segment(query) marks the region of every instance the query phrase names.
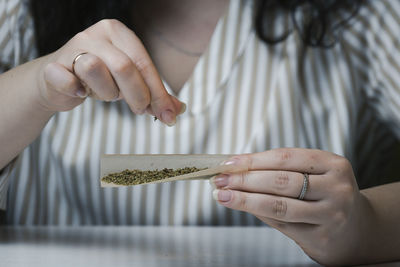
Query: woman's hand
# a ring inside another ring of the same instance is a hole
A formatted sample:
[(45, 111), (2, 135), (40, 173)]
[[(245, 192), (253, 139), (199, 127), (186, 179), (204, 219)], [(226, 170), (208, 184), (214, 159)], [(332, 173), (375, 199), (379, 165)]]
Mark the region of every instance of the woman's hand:
[[(84, 31), (79, 33), (61, 48), (47, 57), (39, 75), (39, 102), (45, 109), (53, 111), (62, 111), (69, 110), (82, 103), (87, 95), (105, 101), (110, 101), (124, 99), (135, 114), (142, 114), (146, 112), (155, 116), (166, 124), (171, 125), (175, 124), (176, 116), (184, 112), (186, 106), (175, 98), (167, 93), (157, 72), (146, 50), (136, 35), (118, 20), (102, 20)], [(74, 60), (80, 53), (85, 53), (76, 60), (76, 65), (72, 66)]]
[[(249, 166), (249, 172), (237, 174), (225, 174), (215, 177), (210, 181), (218, 188), (212, 193), (218, 202), (226, 207), (251, 213), (267, 224), (279, 230), (297, 242), (310, 257), (323, 264), (342, 264), (362, 261), (364, 251), (367, 245), (366, 238), (363, 234), (367, 234), (370, 226), (369, 221), (373, 221), (372, 212), (367, 200), (360, 192), (356, 183), (352, 168), (348, 160), (335, 154), (319, 150), (303, 149), (275, 149), (266, 152), (236, 156), (228, 164), (248, 162)], [(309, 185), (303, 201), (298, 199), (303, 186), (304, 177), (305, 173), (309, 174)]]
[(0, 130), (0, 143), (2, 147), (0, 155), (0, 170), (4, 167), (38, 136), (48, 121), (55, 112), (70, 110), (82, 103), (88, 94), (97, 99), (108, 101), (123, 99), (134, 113), (139, 114), (146, 112), (153, 115), (166, 124), (173, 125), (176, 121), (176, 116), (185, 111), (185, 105), (175, 98), (167, 93), (153, 63), (141, 42), (134, 33), (121, 23), (115, 20), (103, 20), (79, 33), (58, 50), (48, 55), (23, 64), (0, 75), (0, 125), (8, 125)]

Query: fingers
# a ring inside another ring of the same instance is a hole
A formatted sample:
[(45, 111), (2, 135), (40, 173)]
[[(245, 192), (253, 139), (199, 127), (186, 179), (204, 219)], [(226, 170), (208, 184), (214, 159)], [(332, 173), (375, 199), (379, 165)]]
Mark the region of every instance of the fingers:
[[(151, 103), (150, 90), (144, 81), (140, 73), (137, 69), (135, 65), (128, 56), (110, 44), (104, 43), (91, 48), (92, 53), (101, 54), (101, 58), (93, 54), (89, 53), (82, 55), (76, 63), (74, 69), (76, 74), (100, 99), (108, 101), (116, 100), (122, 94), (124, 99), (128, 104), (133, 112), (137, 114), (144, 114)], [(184, 106), (180, 101), (173, 97), (168, 95), (171, 99), (174, 109), (183, 108)], [(169, 125), (175, 124), (175, 115), (173, 114), (169, 117), (163, 116), (163, 121)], [(159, 114), (163, 112), (155, 110), (156, 109), (152, 104), (151, 109), (151, 114)]]
[(168, 124), (174, 124), (177, 116), (182, 109), (182, 105), (179, 101), (176, 106), (174, 102), (173, 97), (168, 94), (154, 65), (150, 57), (139, 38), (128, 28), (118, 21), (110, 21), (108, 27), (110, 30), (109, 34), (111, 43), (120, 49), (120, 50), (125, 52), (128, 57), (132, 60), (143, 78), (150, 91), (151, 99), (151, 104), (152, 110), (157, 117)]
[(175, 97), (174, 96), (170, 96), (172, 101), (174, 104), (176, 110), (179, 110), (177, 114), (178, 115), (179, 115), (183, 114), (186, 110), (187, 107), (186, 104), (180, 101)]
[(86, 52), (75, 61), (74, 72), (85, 87), (89, 87), (96, 98), (108, 101), (124, 99), (134, 113), (139, 114), (147, 112), (155, 116), (160, 120), (170, 126), (175, 124), (177, 116), (185, 109), (184, 104), (167, 92), (151, 59), (143, 45), (136, 35), (123, 24), (115, 20), (102, 20), (84, 31), (79, 33), (64, 46), (55, 53), (56, 60), (72, 73), (72, 62), (78, 53)]
[[(183, 114), (186, 110), (187, 107), (185, 103), (179, 101), (176, 97), (172, 96), (171, 97), (171, 98), (177, 110), (180, 109), (180, 110), (177, 115), (179, 115)], [(146, 110), (147, 113), (152, 115), (155, 116), (155, 112), (153, 110), (151, 104)]]
[[(102, 44), (98, 44), (90, 50), (97, 54), (101, 54), (101, 58), (91, 54), (84, 54), (75, 65), (75, 72), (90, 86), (90, 80), (92, 81), (92, 84), (97, 84), (100, 88), (90, 87), (97, 91), (102, 92), (101, 87), (106, 88), (109, 95), (113, 95), (114, 99), (118, 97), (118, 92), (121, 91), (121, 93), (133, 112), (137, 114), (143, 114), (150, 103), (150, 94), (148, 89), (134, 63), (122, 52), (111, 45), (111, 44), (104, 43)], [(81, 72), (79, 71), (83, 68)], [(89, 81), (84, 79), (89, 79)]]
[(258, 153), (241, 155), (236, 156), (233, 158), (237, 161), (245, 160), (250, 163), (249, 170), (281, 170), (304, 173), (315, 174), (323, 174), (327, 172), (331, 169), (332, 161), (339, 160), (343, 158), (333, 153), (314, 149), (292, 148), (280, 148)]
[(44, 79), (48, 87), (52, 88), (55, 90), (46, 91), (47, 93), (43, 95), (49, 100), (48, 102), (56, 102), (51, 100), (55, 98), (60, 99), (59, 104), (48, 108), (52, 110), (59, 110), (64, 111), (81, 103), (85, 100), (83, 98), (86, 94), (86, 90), (82, 85), (78, 78), (62, 65), (57, 63), (50, 63), (45, 67), (44, 72)]
[(107, 67), (101, 59), (93, 54), (88, 53), (81, 56), (76, 62), (74, 69), (75, 75), (79, 78), (82, 83), (92, 90), (93, 97), (107, 101), (111, 101), (116, 100), (119, 96), (119, 90), (112, 77)]
[[(302, 173), (286, 171), (251, 171), (249, 172), (226, 174), (219, 175), (210, 179), (210, 182), (214, 184), (216, 188), (237, 190), (246, 192), (261, 193), (284, 196), (294, 198), (298, 198), (303, 186), (304, 176)], [(323, 188), (325, 179), (322, 177), (310, 174), (309, 179), (311, 185), (308, 189), (306, 195), (306, 200), (318, 200), (324, 198), (321, 194)]]
[(301, 223), (318, 224), (322, 218), (318, 218), (318, 213), (323, 211), (320, 204), (317, 202), (312, 202), (302, 201), (290, 198), (254, 193), (250, 193), (232, 190), (221, 190), (215, 189), (212, 196), (221, 204), (226, 207), (251, 213), (255, 215), (269, 218), (285, 222), (296, 223)]
[(49, 63), (45, 68), (44, 73), (44, 77), (47, 83), (61, 93), (73, 97), (81, 97), (83, 91), (84, 93), (84, 88), (77, 77), (61, 65), (62, 64), (55, 63)]

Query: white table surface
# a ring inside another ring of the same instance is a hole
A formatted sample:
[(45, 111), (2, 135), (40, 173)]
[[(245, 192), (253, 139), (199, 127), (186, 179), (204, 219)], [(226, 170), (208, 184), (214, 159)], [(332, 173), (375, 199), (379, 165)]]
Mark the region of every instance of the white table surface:
[(0, 227), (0, 266), (44, 266), (94, 266), (98, 267), (107, 266), (142, 266), (146, 267), (161, 266), (231, 266), (319, 266), (306, 255), (302, 251), (294, 242), (275, 230), (267, 227), (147, 227), (104, 226), (94, 227), (90, 226), (74, 227)]

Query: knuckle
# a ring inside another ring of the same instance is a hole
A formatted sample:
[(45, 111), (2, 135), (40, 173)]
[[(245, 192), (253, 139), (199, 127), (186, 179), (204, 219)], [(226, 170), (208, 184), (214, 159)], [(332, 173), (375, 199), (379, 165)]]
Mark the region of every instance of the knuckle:
[(235, 175), (233, 179), (229, 179), (229, 183), (231, 183), (227, 186), (230, 186), (234, 188), (242, 188), (247, 184), (248, 178), (246, 173), (240, 173), (236, 175)]
[(100, 26), (105, 28), (106, 29), (114, 29), (116, 27), (120, 27), (122, 23), (116, 19), (103, 19), (96, 23)]
[(276, 199), (275, 198), (272, 202), (272, 209), (273, 215), (274, 215), (278, 218), (283, 218), (286, 216), (287, 212), (287, 202), (284, 200), (280, 198)]
[(292, 154), (288, 149), (276, 149), (275, 152), (276, 152), (276, 156), (278, 161), (281, 165), (285, 165), (286, 163), (287, 162), (292, 159), (293, 155)]
[(153, 69), (151, 63), (149, 62), (145, 59), (137, 59), (135, 62), (135, 64), (138, 70), (144, 75), (151, 74)]
[(288, 172), (283, 171), (279, 171), (276, 177), (275, 178), (274, 183), (277, 190), (287, 189), (286, 188), (288, 187), (290, 179), (289, 174)]
[(90, 37), (90, 36), (87, 30), (83, 31), (82, 31), (76, 34), (73, 38), (73, 40), (86, 41), (91, 38)]
[(112, 72), (113, 72), (118, 75), (127, 75), (131, 74), (134, 70), (134, 66), (131, 60), (126, 56), (127, 57), (122, 57), (115, 61), (116, 63), (111, 66)]
[(337, 157), (333, 162), (333, 168), (336, 173), (341, 174), (346, 173), (350, 171), (352, 171), (351, 162), (350, 164), (349, 160), (343, 157)]
[(241, 193), (236, 195), (239, 199), (238, 201), (239, 209), (245, 211), (249, 211), (250, 209), (250, 197), (246, 194)]
[(90, 75), (94, 74), (101, 68), (102, 62), (98, 57), (94, 56), (87, 56), (85, 60), (80, 60), (76, 67), (77, 69), (77, 66), (80, 66), (84, 72)]
[(241, 154), (241, 158), (240, 156), (242, 162), (247, 163), (247, 164), (250, 170), (251, 168), (252, 170), (252, 166), (254, 166), (254, 162), (253, 155), (255, 154), (243, 154), (242, 156)]

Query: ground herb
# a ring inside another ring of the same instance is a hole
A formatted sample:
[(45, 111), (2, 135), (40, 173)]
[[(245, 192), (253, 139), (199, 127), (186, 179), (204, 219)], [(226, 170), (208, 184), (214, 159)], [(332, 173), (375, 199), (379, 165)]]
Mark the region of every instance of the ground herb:
[(116, 173), (112, 173), (102, 178), (101, 180), (106, 183), (113, 183), (119, 185), (136, 185), (155, 181), (160, 180), (167, 178), (186, 174), (203, 170), (195, 167), (186, 167), (184, 168), (173, 169), (165, 168), (159, 171), (158, 169), (145, 171), (141, 170), (129, 170), (127, 169), (121, 172)]

